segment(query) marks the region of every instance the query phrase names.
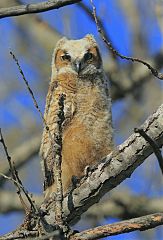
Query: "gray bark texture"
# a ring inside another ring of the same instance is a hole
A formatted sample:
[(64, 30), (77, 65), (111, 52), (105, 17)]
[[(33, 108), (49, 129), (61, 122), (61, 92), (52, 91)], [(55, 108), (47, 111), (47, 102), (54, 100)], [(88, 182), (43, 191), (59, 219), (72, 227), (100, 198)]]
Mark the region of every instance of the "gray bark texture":
[(4, 8), (0, 9), (0, 18), (15, 16), (17, 16), (27, 14), (43, 12), (54, 9), (57, 9), (64, 6), (79, 2), (80, 0), (53, 0), (49, 1), (46, 1), (34, 4), (30, 4), (17, 6), (6, 8)]
[[(127, 178), (129, 178), (135, 169), (144, 162), (147, 157), (153, 153), (153, 150), (149, 143), (141, 136), (137, 133), (134, 133), (122, 144), (118, 146), (116, 150), (109, 155), (97, 166), (93, 169), (87, 172), (87, 175), (83, 177), (77, 187), (73, 190), (64, 198), (63, 203), (63, 211), (67, 222), (73, 224), (77, 222), (83, 212), (87, 211), (87, 209), (95, 203), (99, 201), (102, 196), (107, 192), (108, 192), (118, 185)], [(149, 117), (141, 127), (149, 137), (155, 141), (160, 148), (163, 144), (163, 105), (161, 105), (155, 113)], [(48, 224), (54, 225), (54, 214), (53, 207), (49, 211), (50, 215), (46, 216), (46, 220)]]
[[(137, 133), (134, 133), (122, 144), (117, 147), (112, 153), (102, 160), (100, 164), (91, 169), (87, 171), (86, 175), (82, 178), (78, 185), (73, 189), (64, 197), (63, 204), (63, 209), (64, 217), (68, 224), (73, 224), (77, 222), (80, 218), (80, 217), (90, 206), (99, 201), (102, 196), (107, 192), (108, 192), (121, 183), (122, 181), (131, 176), (131, 175), (136, 168), (145, 161), (149, 155), (153, 153), (153, 147), (141, 136)], [(141, 127), (148, 136), (155, 141), (155, 142), (160, 148), (163, 144), (163, 103), (154, 114), (149, 117)], [(42, 218), (40, 223), (45, 231), (51, 233), (55, 230), (55, 212), (54, 201), (48, 203), (46, 202), (42, 204), (41, 208), (45, 210), (47, 214)], [(30, 229), (26, 230), (26, 225), (25, 223), (16, 230), (4, 236), (0, 237), (0, 239), (17, 239), (26, 234), (26, 238), (27, 236), (34, 237), (38, 236), (37, 222), (32, 217), (30, 220)], [(159, 215), (159, 219), (156, 215), (157, 226), (162, 224), (162, 215)], [(133, 230), (137, 230), (134, 227)]]

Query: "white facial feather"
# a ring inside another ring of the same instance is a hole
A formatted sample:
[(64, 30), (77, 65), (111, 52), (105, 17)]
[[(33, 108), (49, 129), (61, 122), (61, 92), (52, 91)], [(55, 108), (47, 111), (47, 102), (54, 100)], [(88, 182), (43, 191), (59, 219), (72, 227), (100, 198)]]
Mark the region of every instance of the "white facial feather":
[[(56, 54), (59, 49), (61, 49), (68, 53), (71, 57), (72, 61), (74, 61), (77, 59), (82, 59), (87, 51), (92, 47), (97, 47), (97, 45), (96, 41), (93, 36), (94, 35), (88, 34), (83, 38), (78, 40), (70, 40), (64, 37), (58, 42), (55, 49), (53, 53), (52, 62), (52, 78), (56, 75), (55, 58)], [(69, 67), (60, 68), (58, 73), (62, 73), (66, 71), (75, 73), (71, 66), (67, 66)], [(95, 72), (95, 69), (98, 73), (100, 70), (99, 68), (98, 70), (93, 67), (95, 66), (89, 66), (89, 69), (84, 69), (83, 73), (87, 74), (88, 70), (91, 74), (91, 72)]]

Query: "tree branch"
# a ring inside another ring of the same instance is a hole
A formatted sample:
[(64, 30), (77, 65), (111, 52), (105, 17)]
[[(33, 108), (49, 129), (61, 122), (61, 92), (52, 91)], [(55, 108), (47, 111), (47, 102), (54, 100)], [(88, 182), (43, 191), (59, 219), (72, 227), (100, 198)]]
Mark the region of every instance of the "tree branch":
[(24, 207), (26, 213), (30, 211), (24, 200), (22, 196), (22, 191), (23, 193), (30, 204), (30, 209), (34, 211), (34, 212), (38, 212), (34, 202), (29, 195), (28, 191), (25, 189), (20, 179), (17, 171), (15, 167), (14, 162), (11, 161), (11, 158), (8, 152), (7, 146), (4, 140), (3, 135), (1, 129), (0, 130), (0, 141), (2, 144), (6, 155), (10, 170), (11, 174), (12, 177), (5, 176), (5, 175), (0, 173), (3, 177), (7, 179), (12, 181), (16, 187), (17, 189), (17, 193), (19, 197), (20, 201)]
[(134, 132), (135, 131), (137, 133), (138, 133), (143, 137), (144, 137), (145, 140), (148, 141), (151, 146), (152, 147), (155, 154), (158, 160), (159, 165), (162, 173), (163, 175), (163, 158), (160, 150), (159, 147), (156, 142), (147, 135), (143, 130), (144, 129), (135, 128)]
[(27, 14), (36, 13), (44, 12), (47, 11), (60, 8), (61, 7), (72, 4), (80, 2), (82, 0), (53, 0), (49, 1), (46, 1), (34, 4), (30, 4), (5, 8), (0, 9), (0, 19), (2, 18), (16, 16)]
[[(111, 68), (107, 63), (108, 67), (107, 65), (105, 68), (107, 74), (110, 78), (112, 84), (111, 87), (111, 92), (112, 100), (115, 101), (123, 98), (127, 96), (125, 95), (132, 94), (132, 96), (134, 92), (144, 84), (149, 82), (149, 79), (151, 75), (147, 68), (143, 68), (145, 67), (141, 64), (139, 65), (134, 64), (131, 69), (131, 64), (128, 64), (126, 68), (124, 70), (124, 66), (117, 71), (117, 69)], [(162, 67), (163, 57), (163, 53), (162, 51), (159, 53), (157, 53), (146, 60), (146, 62), (149, 62), (153, 67), (154, 68), (160, 70)], [(124, 76), (124, 72), (125, 70), (126, 74)]]
[[(79, 3), (78, 5), (87, 15), (91, 20), (92, 21), (94, 22), (94, 16), (92, 14), (91, 8), (90, 10), (83, 2)], [(115, 48), (111, 40), (109, 34), (108, 36), (107, 31), (104, 25), (99, 17), (97, 17), (98, 21), (98, 23), (103, 32), (103, 33), (105, 37), (108, 42), (111, 42), (112, 45), (114, 49), (115, 49)], [(116, 56), (113, 52), (112, 53), (111, 51), (111, 55), (115, 60)]]
[[(29, 140), (25, 142), (14, 150), (14, 152), (10, 155), (12, 155), (12, 159), (13, 159), (15, 163), (15, 167), (17, 170), (29, 160), (38, 153), (40, 145), (40, 135), (38, 136), (36, 136)], [(1, 172), (5, 175), (9, 176), (10, 174), (10, 170), (8, 164), (5, 164), (4, 167), (1, 168)], [(4, 184), (5, 180), (4, 178), (0, 176), (0, 186), (2, 186)]]
[(93, 2), (93, 0), (90, 0), (92, 6), (94, 19), (95, 21), (95, 25), (96, 23), (97, 30), (99, 33), (104, 42), (110, 51), (114, 54), (122, 59), (128, 60), (132, 62), (137, 62), (141, 63), (147, 67), (151, 72), (153, 75), (154, 76), (161, 80), (163, 80), (163, 74), (158, 72), (157, 70), (153, 68), (150, 64), (141, 59), (132, 57), (129, 57), (121, 54), (117, 51), (114, 48), (111, 43), (112, 42), (107, 41), (107, 40), (99, 24), (96, 12), (96, 8)]
[(127, 221), (117, 222), (119, 223), (110, 224), (92, 229), (86, 230), (76, 234), (69, 239), (74, 240), (78, 240), (87, 239), (91, 240), (105, 237), (110, 236), (116, 235), (124, 233), (128, 233), (136, 230), (143, 231), (149, 229), (154, 228), (158, 226), (163, 224), (163, 213), (157, 213), (155, 214), (149, 215), (138, 218), (131, 219)]
[[(109, 155), (97, 166), (92, 170), (89, 171), (87, 175), (82, 178), (77, 188), (73, 190), (64, 198), (63, 203), (63, 209), (66, 220), (71, 224), (76, 223), (79, 219), (82, 213), (86, 211), (90, 206), (99, 201), (99, 200), (104, 194), (112, 189), (121, 183), (122, 181), (131, 176), (131, 175), (136, 168), (144, 162), (147, 157), (153, 153), (153, 150), (149, 143), (141, 136), (138, 134), (132, 134), (125, 142), (118, 147), (120, 153), (113, 152)], [(156, 141), (160, 148), (163, 144), (163, 104), (158, 109), (156, 113), (149, 117), (141, 127), (152, 139)], [(45, 217), (48, 224), (54, 224), (54, 219), (55, 213), (51, 210), (49, 215)]]
[[(150, 145), (143, 137), (136, 133), (131, 135), (125, 142), (118, 147), (118, 150), (116, 150), (110, 154), (99, 164), (92, 169), (89, 170), (86, 176), (83, 177), (80, 182), (76, 188), (71, 190), (64, 198), (63, 203), (63, 207), (64, 217), (68, 224), (73, 224), (77, 222), (82, 214), (92, 205), (97, 202), (104, 194), (112, 189), (122, 182), (122, 181), (131, 176), (131, 175), (136, 168), (145, 161), (145, 159), (154, 151)], [(156, 141), (160, 148), (163, 144), (163, 125), (162, 121), (163, 115), (163, 104), (158, 109), (153, 115), (149, 117), (141, 127), (152, 139)], [(55, 217), (54, 207), (53, 203), (49, 203), (47, 211), (47, 215), (43, 216), (41, 222), (47, 225), (46, 227), (54, 231), (55, 223), (54, 221)], [(20, 229), (11, 233), (6, 236), (1, 237), (0, 239), (10, 239), (10, 236), (16, 238), (25, 231)], [(158, 221), (163, 222), (159, 214)], [(154, 216), (154, 220), (158, 226), (158, 223)], [(42, 205), (44, 209), (44, 207), (46, 203)], [(37, 231), (34, 235), (37, 236)], [(31, 235), (27, 232), (29, 237)], [(33, 230), (31, 233), (34, 234)]]

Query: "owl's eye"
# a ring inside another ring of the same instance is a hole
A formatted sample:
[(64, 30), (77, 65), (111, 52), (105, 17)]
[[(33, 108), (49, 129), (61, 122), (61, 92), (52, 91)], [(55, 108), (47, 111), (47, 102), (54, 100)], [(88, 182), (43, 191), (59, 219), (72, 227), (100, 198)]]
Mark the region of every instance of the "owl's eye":
[(91, 52), (87, 52), (84, 56), (85, 61), (91, 60), (93, 58), (93, 54)]
[(61, 60), (66, 61), (71, 61), (71, 56), (69, 54), (65, 54), (61, 56)]

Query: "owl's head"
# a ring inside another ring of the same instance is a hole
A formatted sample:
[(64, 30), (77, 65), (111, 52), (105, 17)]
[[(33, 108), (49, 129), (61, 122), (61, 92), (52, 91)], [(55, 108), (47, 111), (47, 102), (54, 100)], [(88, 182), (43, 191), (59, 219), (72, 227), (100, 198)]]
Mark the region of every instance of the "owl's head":
[(57, 44), (56, 48), (54, 52), (52, 63), (52, 68), (54, 67), (57, 72), (61, 72), (65, 69), (74, 73), (81, 77), (85, 75), (92, 75), (97, 73), (100, 72), (102, 61), (100, 53), (96, 42), (93, 36), (91, 35), (87, 35), (83, 38), (78, 40), (69, 40), (66, 38), (62, 38)]

